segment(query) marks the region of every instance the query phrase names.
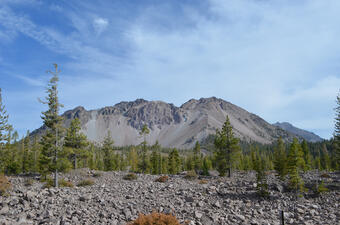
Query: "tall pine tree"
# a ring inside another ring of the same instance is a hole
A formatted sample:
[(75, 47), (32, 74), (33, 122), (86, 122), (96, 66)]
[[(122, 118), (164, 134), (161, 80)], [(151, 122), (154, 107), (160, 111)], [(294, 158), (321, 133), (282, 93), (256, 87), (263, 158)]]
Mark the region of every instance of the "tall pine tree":
[(216, 136), (215, 141), (214, 143), (217, 150), (217, 169), (220, 174), (220, 176), (224, 176), (228, 170), (228, 177), (231, 177), (231, 171), (236, 158), (237, 154), (240, 150), (239, 142), (238, 138), (235, 138), (233, 133), (231, 124), (230, 123), (229, 117), (227, 116), (224, 124), (221, 130), (217, 130), (216, 132)]
[(287, 167), (286, 152), (285, 145), (281, 137), (280, 137), (277, 142), (277, 145), (275, 149), (274, 156), (274, 168), (276, 171), (281, 180), (285, 180), (284, 179), (287, 174)]
[(59, 146), (62, 135), (62, 124), (61, 126), (62, 118), (59, 114), (59, 111), (62, 106), (59, 102), (58, 93), (58, 87), (59, 75), (60, 71), (57, 64), (54, 64), (55, 71), (48, 71), (48, 73), (52, 75), (52, 77), (49, 82), (48, 86), (47, 91), (48, 96), (44, 99), (47, 101), (40, 101), (44, 104), (48, 105), (48, 110), (42, 113), (42, 117), (46, 131), (41, 140), (42, 149), (40, 157), (40, 171), (45, 175), (49, 172), (54, 171), (54, 181), (55, 187), (58, 187), (58, 156)]
[(8, 115), (4, 105), (2, 101), (2, 91), (0, 87), (0, 173), (4, 172), (5, 168), (5, 164), (6, 166), (7, 162), (5, 162), (5, 158), (6, 160), (5, 154), (4, 145), (7, 140), (9, 140), (11, 127), (8, 122), (9, 115)]
[(300, 145), (297, 138), (294, 138), (293, 142), (290, 147), (287, 160), (288, 168), (287, 166), (289, 178), (289, 185), (292, 190), (299, 191), (303, 191), (303, 182), (300, 176), (301, 166), (303, 162), (303, 153)]
[(336, 100), (337, 105), (335, 109), (336, 114), (335, 121), (334, 139), (335, 153), (337, 168), (339, 171), (340, 169), (340, 91), (339, 93)]

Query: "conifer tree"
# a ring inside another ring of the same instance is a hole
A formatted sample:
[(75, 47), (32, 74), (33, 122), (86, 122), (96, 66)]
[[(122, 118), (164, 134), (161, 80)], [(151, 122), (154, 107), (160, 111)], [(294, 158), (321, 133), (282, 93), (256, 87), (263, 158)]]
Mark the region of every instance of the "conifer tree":
[(111, 137), (111, 133), (109, 132), (108, 132), (103, 142), (102, 150), (104, 155), (103, 160), (104, 170), (107, 171), (113, 170), (114, 166), (114, 159), (113, 152), (114, 142)]
[(210, 159), (208, 159), (210, 158), (206, 156), (205, 158), (204, 156), (202, 168), (203, 175), (207, 176), (209, 175), (209, 171), (212, 167), (212, 163)]
[(327, 171), (329, 170), (331, 165), (331, 161), (329, 156), (327, 148), (325, 142), (322, 146), (322, 152), (320, 162), (321, 160), (321, 167), (322, 169)]
[(179, 154), (177, 149), (175, 147), (170, 153), (168, 159), (168, 170), (170, 174), (177, 174), (180, 170), (180, 159)]
[(340, 171), (340, 91), (339, 93), (336, 100), (337, 105), (335, 109), (336, 114), (335, 121), (334, 139), (334, 145), (335, 149), (334, 149), (336, 161), (338, 171), (339, 169)]
[(148, 170), (150, 169), (150, 165), (148, 157), (148, 154), (147, 149), (148, 151), (146, 137), (150, 132), (150, 131), (145, 123), (140, 132), (140, 135), (143, 136), (143, 141), (141, 144), (142, 149), (140, 156), (141, 154), (141, 158), (139, 166), (140, 171), (144, 173), (149, 172)]
[(193, 157), (194, 164), (194, 168), (192, 169), (194, 169), (196, 173), (198, 173), (202, 166), (202, 165), (201, 148), (199, 143), (198, 140), (195, 144), (195, 146), (193, 150), (194, 154), (194, 159)]
[(70, 152), (73, 161), (73, 165), (74, 169), (77, 169), (77, 161), (79, 158), (83, 158), (87, 156), (85, 148), (89, 145), (89, 141), (88, 143), (87, 138), (83, 133), (80, 133), (81, 125), (80, 127), (80, 122), (78, 118), (76, 118), (71, 121), (70, 127), (67, 130), (65, 138), (65, 142), (64, 146), (71, 149), (71, 154)]
[(11, 127), (8, 122), (9, 115), (8, 115), (4, 105), (2, 101), (2, 90), (0, 87), (0, 173), (4, 172), (5, 170), (6, 164), (9, 162), (6, 162), (6, 158), (7, 156), (4, 147), (5, 143), (10, 137), (10, 133)]
[(287, 166), (289, 178), (289, 185), (292, 190), (299, 191), (303, 191), (303, 181), (300, 176), (301, 165), (303, 161), (303, 155), (302, 150), (297, 138), (293, 138), (293, 142), (290, 146), (290, 147), (287, 160), (288, 164)]
[(220, 176), (224, 176), (228, 170), (228, 177), (231, 177), (231, 171), (237, 154), (240, 150), (239, 143), (238, 145), (239, 139), (235, 138), (233, 133), (231, 124), (230, 123), (228, 115), (224, 124), (221, 130), (216, 130), (216, 136), (215, 141), (214, 143), (217, 150), (217, 169), (220, 174)]
[(2, 90), (0, 87), (0, 151), (2, 146), (3, 148), (4, 142), (6, 142), (9, 136), (9, 132), (11, 129), (11, 125), (8, 124), (9, 115), (8, 115), (4, 105), (2, 101)]
[(287, 174), (287, 159), (286, 154), (285, 145), (281, 137), (280, 137), (277, 142), (277, 145), (275, 149), (274, 156), (274, 168), (276, 171), (281, 180), (285, 180), (284, 179)]
[(30, 150), (31, 150), (30, 146), (29, 131), (27, 131), (27, 133), (25, 137), (23, 138), (21, 142), (22, 142), (22, 172), (25, 173), (29, 171), (27, 170), (30, 170), (32, 162), (32, 159), (30, 157)]
[(44, 104), (48, 105), (48, 110), (42, 113), (42, 117), (46, 131), (41, 140), (42, 150), (40, 157), (40, 169), (41, 173), (45, 175), (49, 172), (54, 171), (54, 181), (55, 187), (58, 187), (58, 153), (60, 146), (60, 142), (62, 135), (62, 126), (61, 124), (62, 118), (59, 114), (60, 107), (63, 106), (59, 103), (58, 92), (58, 85), (59, 77), (60, 70), (58, 70), (58, 65), (54, 64), (55, 71), (48, 71), (52, 76), (48, 84), (46, 101), (40, 101)]
[(150, 161), (151, 165), (151, 173), (154, 174), (160, 174), (161, 172), (161, 159), (160, 150), (161, 146), (159, 144), (157, 140), (156, 142), (152, 147), (151, 145), (152, 152)]
[(136, 150), (133, 146), (133, 148), (131, 148), (128, 155), (128, 159), (130, 167), (130, 170), (133, 172), (137, 172), (138, 170), (138, 163), (139, 165), (138, 155)]
[(306, 171), (311, 169), (312, 165), (311, 156), (306, 140), (303, 140), (301, 144), (302, 149), (303, 153), (304, 160), (305, 164), (304, 170)]
[(264, 159), (259, 155), (257, 155), (254, 165), (256, 173), (257, 187), (257, 192), (260, 196), (265, 197), (269, 195), (268, 188), (266, 172), (266, 163)]

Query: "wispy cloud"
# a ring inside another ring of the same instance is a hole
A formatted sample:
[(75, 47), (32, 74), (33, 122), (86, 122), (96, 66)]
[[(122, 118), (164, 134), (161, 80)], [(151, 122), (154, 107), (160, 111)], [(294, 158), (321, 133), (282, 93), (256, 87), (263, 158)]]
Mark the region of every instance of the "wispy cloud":
[(93, 22), (93, 26), (95, 31), (96, 31), (97, 35), (100, 35), (107, 27), (109, 23), (107, 19), (101, 18), (95, 18)]

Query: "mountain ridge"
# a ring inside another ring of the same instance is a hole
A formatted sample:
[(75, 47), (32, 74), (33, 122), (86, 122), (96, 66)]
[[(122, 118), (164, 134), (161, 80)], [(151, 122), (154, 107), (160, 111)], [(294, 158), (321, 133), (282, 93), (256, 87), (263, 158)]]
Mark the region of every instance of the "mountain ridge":
[[(240, 107), (222, 99), (214, 97), (209, 98), (191, 99), (178, 107), (171, 103), (167, 103), (162, 101), (149, 101), (142, 99), (137, 99), (134, 101), (123, 101), (118, 103), (113, 106), (108, 106), (94, 110), (87, 110), (83, 107), (79, 106), (71, 110), (66, 111), (62, 116), (64, 117), (64, 125), (68, 127), (72, 119), (79, 118), (81, 125), (81, 130), (91, 141), (101, 143), (109, 131), (117, 146), (136, 145), (140, 144), (142, 139), (139, 133), (145, 123), (150, 129), (150, 133), (147, 137), (147, 142), (152, 144), (157, 141), (164, 147), (174, 147), (182, 149), (192, 148), (197, 140), (201, 142), (211, 134), (215, 134), (216, 129), (220, 129), (228, 115), (236, 137), (246, 141), (253, 141), (265, 144), (271, 143), (281, 136), (287, 141), (292, 140), (294, 135), (276, 126), (274, 126), (255, 114), (251, 113)], [(33, 133), (41, 133), (42, 127)]]
[(319, 136), (315, 134), (312, 132), (296, 127), (290, 123), (288, 122), (277, 122), (272, 125), (277, 126), (285, 130), (302, 138), (309, 142), (319, 142), (324, 140)]

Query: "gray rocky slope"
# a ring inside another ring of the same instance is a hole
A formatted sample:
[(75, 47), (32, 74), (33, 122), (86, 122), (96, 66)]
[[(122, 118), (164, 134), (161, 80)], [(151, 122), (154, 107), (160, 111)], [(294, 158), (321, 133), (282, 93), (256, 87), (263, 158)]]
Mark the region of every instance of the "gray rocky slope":
[[(334, 225), (339, 224), (340, 218), (339, 206), (340, 202), (339, 186), (334, 190), (318, 197), (312, 196), (307, 191), (304, 197), (297, 200), (291, 194), (282, 189), (282, 183), (270, 173), (268, 181), (270, 194), (270, 199), (262, 199), (256, 196), (256, 179), (254, 173), (236, 173), (232, 178), (206, 177), (207, 184), (203, 184), (198, 180), (185, 180), (183, 175), (174, 175), (165, 183), (153, 182), (159, 176), (138, 174), (138, 180), (132, 181), (123, 180), (124, 172), (105, 172), (99, 177), (93, 177), (92, 171), (80, 170), (62, 176), (66, 179), (75, 182), (91, 177), (95, 182), (93, 186), (54, 189), (56, 188), (42, 189), (42, 184), (37, 181), (30, 186), (25, 186), (24, 178), (13, 177), (9, 178), (13, 186), (9, 197), (0, 196), (0, 224), (10, 225), (43, 224), (63, 225), (78, 224), (103, 224), (122, 225), (136, 218), (141, 213), (147, 214), (154, 210), (166, 213), (174, 213), (181, 222), (188, 220), (190, 225), (235, 225), (239, 224), (250, 225), (280, 225), (280, 211), (284, 210), (285, 224), (326, 225)], [(320, 174), (313, 172), (304, 174), (305, 185), (320, 181)], [(332, 173), (329, 179), (323, 178), (326, 185), (339, 184), (339, 174)]]
[[(185, 103), (179, 107), (160, 101), (148, 101), (141, 99), (131, 102), (123, 102), (119, 103), (114, 106), (106, 107), (96, 110), (86, 110), (81, 106), (63, 113), (65, 125), (68, 126), (73, 118), (79, 118), (81, 122), (82, 132), (87, 135), (89, 140), (100, 143), (109, 131), (117, 146), (136, 145), (141, 143), (142, 139), (139, 133), (143, 125), (147, 124), (150, 129), (150, 133), (147, 137), (148, 143), (153, 144), (157, 139), (163, 147), (175, 147), (183, 149), (193, 147), (196, 141), (202, 141), (211, 134), (215, 133), (216, 129), (220, 129), (225, 121), (227, 115), (229, 116), (235, 135), (245, 141), (254, 141), (267, 144), (272, 142), (281, 136), (286, 140), (290, 140), (294, 135), (276, 126), (271, 125), (257, 115), (250, 113), (243, 109), (235, 105), (221, 99), (213, 97), (209, 98), (202, 98), (198, 100), (192, 99)], [(35, 130), (34, 134), (41, 133), (43, 128)]]
[(277, 126), (291, 133), (301, 137), (302, 138), (309, 142), (319, 142), (323, 141), (323, 139), (317, 135), (311, 132), (298, 128), (287, 122), (281, 122), (283, 123), (278, 122), (272, 125)]

